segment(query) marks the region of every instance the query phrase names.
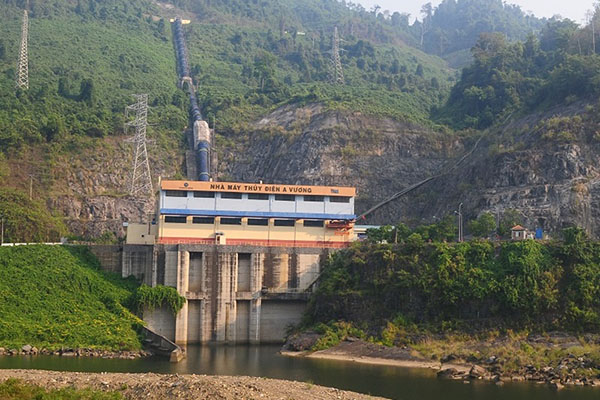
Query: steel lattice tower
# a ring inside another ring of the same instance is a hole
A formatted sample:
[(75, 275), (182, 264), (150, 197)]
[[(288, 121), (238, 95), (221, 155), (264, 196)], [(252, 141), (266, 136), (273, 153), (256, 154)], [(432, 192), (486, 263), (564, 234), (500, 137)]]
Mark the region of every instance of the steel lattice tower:
[(16, 76), (16, 87), (22, 89), (29, 89), (28, 68), (28, 11), (24, 9), (22, 28), (22, 33), (20, 49), (18, 62)]
[(340, 40), (339, 38), (337, 26), (334, 29), (333, 43), (331, 60), (330, 73), (330, 82), (334, 84), (338, 84), (343, 85), (345, 84), (342, 66), (340, 56), (340, 51), (339, 44)]
[(126, 128), (131, 127), (135, 127), (135, 136), (127, 140), (135, 144), (135, 153), (133, 163), (133, 171), (130, 183), (129, 192), (131, 196), (138, 197), (143, 197), (147, 194), (150, 199), (153, 197), (153, 189), (147, 150), (147, 142), (146, 134), (148, 107), (148, 94), (133, 95), (137, 100), (136, 104), (131, 105), (126, 108), (126, 117), (130, 119), (130, 113), (135, 113), (135, 118), (131, 121), (126, 123)]

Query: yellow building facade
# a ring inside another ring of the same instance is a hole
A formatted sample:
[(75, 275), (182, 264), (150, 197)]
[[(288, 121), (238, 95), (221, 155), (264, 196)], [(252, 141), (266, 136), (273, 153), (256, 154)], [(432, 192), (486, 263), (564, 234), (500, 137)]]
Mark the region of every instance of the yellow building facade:
[(339, 248), (344, 247), (354, 240), (354, 200), (357, 190), (347, 187), (256, 184), (227, 182), (174, 181), (161, 181), (159, 204), (157, 216), (157, 244), (217, 244), (238, 245)]

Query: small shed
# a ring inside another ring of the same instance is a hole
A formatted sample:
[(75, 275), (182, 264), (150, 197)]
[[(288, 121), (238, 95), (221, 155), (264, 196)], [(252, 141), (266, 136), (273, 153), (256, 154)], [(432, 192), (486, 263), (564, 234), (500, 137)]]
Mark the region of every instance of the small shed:
[(511, 228), (511, 238), (512, 240), (516, 240), (518, 241), (527, 239), (527, 229), (521, 226), (521, 225), (517, 225)]

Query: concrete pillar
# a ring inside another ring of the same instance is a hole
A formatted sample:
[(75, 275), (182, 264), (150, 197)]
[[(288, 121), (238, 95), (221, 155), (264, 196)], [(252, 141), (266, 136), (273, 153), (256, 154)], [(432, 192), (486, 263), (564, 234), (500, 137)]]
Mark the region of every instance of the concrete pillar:
[(216, 286), (217, 282), (216, 278), (218, 267), (218, 262), (219, 258), (217, 253), (213, 251), (203, 253), (202, 266), (203, 272), (202, 291), (205, 295), (205, 299), (202, 302), (201, 311), (202, 309), (202, 324), (200, 338), (201, 343), (206, 343), (213, 340), (214, 321), (213, 317), (216, 310), (215, 302), (215, 298), (218, 291)]
[(121, 261), (121, 277), (126, 278), (133, 275), (134, 252), (131, 248), (124, 246), (123, 249)]
[(214, 327), (215, 331), (214, 333), (216, 342), (222, 342), (226, 341), (229, 334), (229, 320), (236, 317), (231, 314), (231, 310), (232, 304), (235, 300), (235, 292), (232, 292), (232, 283), (233, 277), (232, 273), (235, 269), (237, 273), (237, 253), (218, 253), (217, 283), (216, 304), (216, 311), (214, 317), (215, 322)]
[(261, 298), (251, 300), (250, 305), (249, 328), (249, 344), (260, 344), (260, 322), (261, 316), (262, 302)]
[(150, 286), (152, 287), (156, 287), (158, 278), (157, 276), (158, 274), (158, 262), (159, 254), (158, 250), (156, 246), (153, 246), (152, 257), (152, 267), (150, 281)]
[(254, 253), (251, 258), (250, 281), (250, 289), (252, 293), (253, 300), (250, 301), (249, 330), (249, 342), (252, 344), (260, 344), (260, 318), (262, 302), (261, 301), (261, 292), (263, 285), (264, 267), (265, 255), (261, 253)]
[(164, 284), (165, 286), (169, 286), (177, 288), (177, 275), (179, 267), (179, 251), (165, 251), (165, 261)]
[[(189, 251), (180, 251), (178, 253), (179, 257), (177, 258), (179, 262), (176, 269), (177, 273), (177, 290), (181, 296), (186, 296), (189, 286)], [(178, 344), (186, 344), (188, 336), (188, 306), (187, 300), (182, 309), (178, 313), (176, 318), (175, 341)]]
[(286, 253), (275, 255), (274, 254), (273, 258), (272, 269), (273, 285), (272, 289), (283, 290), (288, 288), (289, 262), (290, 255)]
[(235, 343), (237, 330), (236, 328), (237, 314), (237, 301), (236, 296), (237, 292), (238, 280), (239, 257), (237, 253), (231, 253), (232, 258), (235, 262), (231, 263), (229, 274), (229, 301), (225, 303), (227, 308), (226, 315), (226, 329), (225, 340), (230, 343)]

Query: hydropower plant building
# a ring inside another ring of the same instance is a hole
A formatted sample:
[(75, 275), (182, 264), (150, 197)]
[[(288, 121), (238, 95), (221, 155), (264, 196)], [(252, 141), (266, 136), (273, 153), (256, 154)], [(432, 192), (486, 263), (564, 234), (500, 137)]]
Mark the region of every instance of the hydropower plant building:
[(346, 187), (275, 185), (244, 183), (215, 182), (162, 181), (158, 219), (158, 244), (219, 244), (298, 247), (335, 248), (344, 247), (354, 239), (351, 221), (355, 220), (354, 209), (355, 189)]
[(175, 287), (188, 301), (176, 317), (166, 308), (145, 311), (144, 318), (149, 327), (180, 344), (213, 342), (246, 343), (282, 342), (288, 327), (299, 322), (319, 274), (322, 261), (333, 251), (347, 246), (356, 239), (354, 231), (354, 207), (355, 189), (351, 187), (283, 185), (255, 183), (162, 180), (154, 223), (129, 225), (123, 257), (123, 276), (135, 275), (149, 285), (163, 285)]

